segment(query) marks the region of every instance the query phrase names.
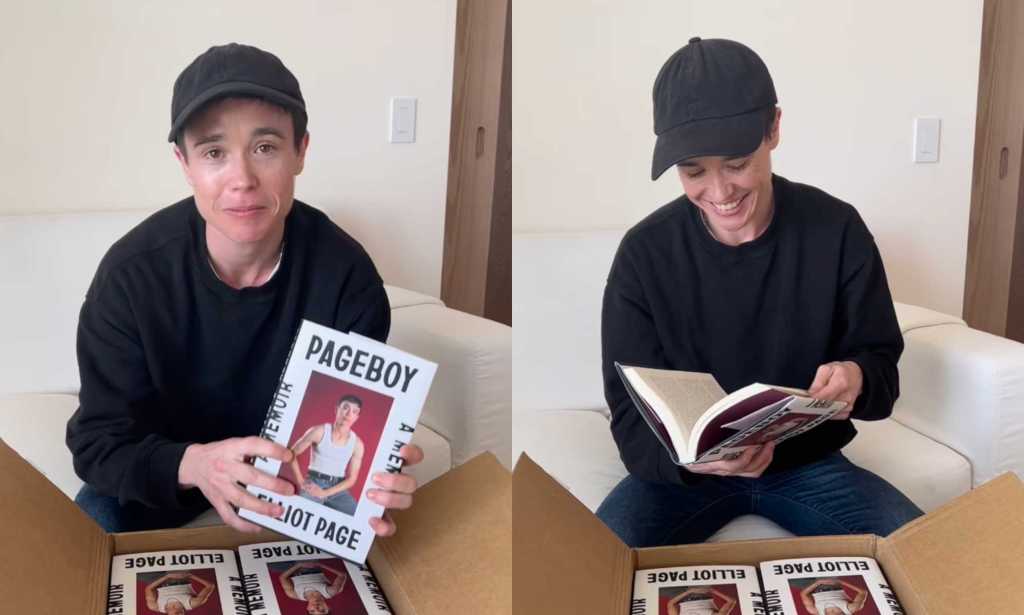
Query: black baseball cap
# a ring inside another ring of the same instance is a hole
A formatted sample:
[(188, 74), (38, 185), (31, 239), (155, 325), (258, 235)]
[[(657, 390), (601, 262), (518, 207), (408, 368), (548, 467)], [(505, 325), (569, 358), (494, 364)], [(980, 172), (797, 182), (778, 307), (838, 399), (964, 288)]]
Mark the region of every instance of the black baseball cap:
[(260, 97), (306, 116), (306, 109), (297, 79), (275, 55), (252, 46), (234, 43), (212, 47), (198, 57), (182, 71), (174, 83), (171, 110), (171, 129), (167, 140), (172, 142), (191, 116), (208, 102), (233, 95), (247, 95)]
[(748, 47), (732, 40), (694, 37), (666, 61), (656, 78), (653, 91), (654, 131), (657, 137), (653, 155), (652, 180), (657, 178), (671, 166), (695, 156), (723, 155), (727, 156), (748, 154), (757, 149), (764, 137), (764, 119), (766, 111), (778, 103), (773, 82), (766, 66), (759, 56)]

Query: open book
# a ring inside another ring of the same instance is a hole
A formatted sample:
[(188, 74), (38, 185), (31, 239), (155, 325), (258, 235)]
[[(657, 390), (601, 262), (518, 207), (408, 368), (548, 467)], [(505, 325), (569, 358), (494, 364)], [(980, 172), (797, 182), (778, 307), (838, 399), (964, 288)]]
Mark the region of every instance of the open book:
[(638, 570), (635, 574), (631, 615), (761, 615), (769, 613), (783, 615), (904, 615), (903, 610), (874, 559), (862, 557), (818, 557), (760, 562), (760, 584), (757, 567), (736, 565), (691, 566)]
[(748, 447), (784, 440), (814, 427), (845, 408), (845, 402), (812, 399), (804, 390), (754, 383), (727, 395), (711, 374), (627, 366), (616, 363), (616, 368), (635, 405), (677, 465), (708, 462), (736, 458)]

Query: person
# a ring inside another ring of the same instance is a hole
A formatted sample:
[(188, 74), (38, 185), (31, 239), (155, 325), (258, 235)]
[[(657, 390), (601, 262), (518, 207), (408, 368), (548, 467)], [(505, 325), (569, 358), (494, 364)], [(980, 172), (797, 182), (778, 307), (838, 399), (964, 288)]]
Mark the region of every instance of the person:
[[(731, 615), (737, 601), (712, 587), (697, 587), (687, 589), (670, 600), (667, 604), (667, 615)], [(715, 597), (719, 600), (722, 606), (716, 606)]]
[[(147, 585), (145, 591), (146, 606), (150, 611), (175, 615), (183, 615), (186, 611), (195, 609), (206, 603), (216, 587), (214, 584), (192, 573), (187, 572), (173, 572), (165, 574)], [(192, 581), (199, 583), (202, 588), (197, 595), (192, 585)]]
[[(839, 579), (826, 578), (816, 580), (801, 592), (801, 602), (809, 615), (850, 615), (862, 611), (867, 599), (867, 591)], [(851, 600), (845, 590), (849, 590), (855, 597)]]
[[(704, 541), (732, 518), (745, 514), (763, 515), (796, 535), (867, 533), (886, 535), (922, 512), (885, 480), (852, 464), (840, 451), (857, 433), (850, 419), (879, 420), (889, 416), (898, 394), (897, 361), (904, 346), (879, 252), (855, 208), (816, 188), (787, 180), (772, 172), (771, 153), (779, 144), (781, 115), (769, 69), (752, 49), (731, 40), (693, 38), (667, 60), (656, 79), (653, 92), (655, 134), (652, 179), (675, 166), (685, 194), (646, 217), (624, 235), (608, 274), (602, 309), (602, 361), (606, 400), (611, 410), (611, 431), (628, 473), (599, 506), (596, 514), (632, 548)], [(848, 406), (831, 420), (782, 442), (750, 447), (734, 459), (677, 467), (632, 404), (615, 368), (616, 364), (711, 373), (727, 392), (757, 381), (808, 389), (816, 399), (847, 401)]]
[[(153, 214), (115, 243), (104, 256), (83, 302), (78, 326), (77, 353), (81, 379), (80, 406), (68, 422), (66, 433), (76, 472), (86, 482), (75, 501), (108, 532), (180, 526), (212, 506), (225, 523), (244, 532), (260, 529), (236, 515), (240, 506), (272, 517), (283, 514), (282, 506), (253, 497), (242, 485), (255, 485), (285, 495), (295, 494), (291, 483), (257, 470), (246, 461), (256, 456), (291, 462), (291, 450), (258, 436), (298, 327), (303, 319), (384, 341), (390, 328), (390, 309), (382, 280), (362, 246), (318, 210), (294, 198), (295, 178), (302, 172), (309, 141), (306, 107), (296, 78), (275, 55), (254, 47), (234, 43), (209, 48), (184, 69), (173, 86), (169, 140), (193, 195)], [(409, 507), (416, 484), (411, 475), (382, 473), (374, 474), (368, 497), (386, 507)], [(393, 534), (395, 524), (387, 516), (369, 520), (375, 534)], [(409, 466), (424, 456), (417, 446), (404, 446), (398, 452)]]
[[(347, 574), (321, 562), (311, 562), (307, 561), (296, 563), (280, 575), (280, 580), (283, 591), (290, 598), (306, 602), (306, 612), (310, 615), (328, 615), (331, 611), (327, 601), (341, 592), (348, 578)], [(328, 585), (325, 573), (333, 575), (333, 581)]]
[[(352, 429), (362, 410), (362, 399), (353, 395), (343, 395), (337, 403), (334, 422), (317, 425), (309, 428), (291, 447), (292, 457), (291, 467), (298, 481), (302, 496), (349, 515), (354, 514), (357, 502), (348, 490), (354, 485), (360, 471), (364, 454), (364, 443)], [(311, 448), (308, 476), (303, 476), (297, 459), (307, 448)]]

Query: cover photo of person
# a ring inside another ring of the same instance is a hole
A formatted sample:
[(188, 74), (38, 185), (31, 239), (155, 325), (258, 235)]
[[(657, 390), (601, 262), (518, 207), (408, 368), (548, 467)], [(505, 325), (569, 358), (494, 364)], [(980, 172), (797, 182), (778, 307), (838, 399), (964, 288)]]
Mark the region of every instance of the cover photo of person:
[(349, 515), (354, 514), (393, 402), (390, 397), (314, 371), (311, 376), (289, 440), (289, 446), (296, 456), (291, 464), (282, 464), (279, 476), (293, 481), (298, 495)]
[(270, 574), (281, 615), (326, 615), (331, 613), (349, 615), (366, 615), (366, 611), (341, 559), (334, 558), (323, 559), (273, 562), (268, 564)]
[(737, 591), (735, 584), (721, 584), (715, 585), (681, 586), (659, 588), (659, 615), (735, 615), (739, 614)]
[(155, 571), (139, 573), (136, 578), (137, 587), (136, 612), (140, 614), (163, 613), (170, 615), (183, 615), (187, 612), (196, 615), (223, 615), (219, 601), (216, 597), (216, 580), (214, 568), (205, 569), (170, 571)]
[(863, 578), (858, 575), (837, 577), (791, 579), (789, 583), (791, 593), (801, 615), (879, 615), (879, 611), (871, 597)]

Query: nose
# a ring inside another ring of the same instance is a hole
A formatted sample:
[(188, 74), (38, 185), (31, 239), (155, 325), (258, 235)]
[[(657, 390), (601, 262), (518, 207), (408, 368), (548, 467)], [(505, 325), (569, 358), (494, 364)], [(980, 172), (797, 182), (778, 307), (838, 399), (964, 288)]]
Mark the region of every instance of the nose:
[(729, 182), (723, 173), (716, 172), (708, 172), (708, 176), (705, 190), (703, 195), (705, 199), (720, 203), (724, 202), (730, 199), (731, 195), (731, 187)]
[(258, 180), (253, 168), (253, 164), (248, 155), (243, 155), (235, 157), (230, 168), (230, 173), (229, 186), (232, 190), (243, 191), (249, 190), (254, 188), (258, 185)]

